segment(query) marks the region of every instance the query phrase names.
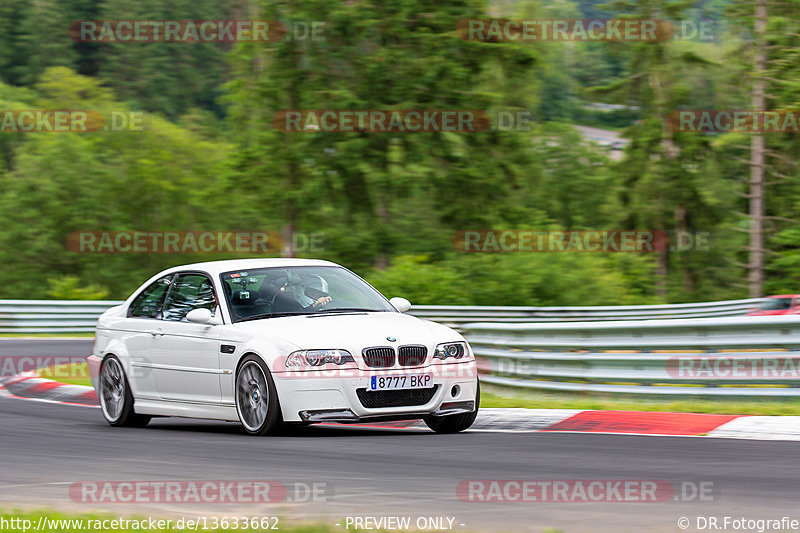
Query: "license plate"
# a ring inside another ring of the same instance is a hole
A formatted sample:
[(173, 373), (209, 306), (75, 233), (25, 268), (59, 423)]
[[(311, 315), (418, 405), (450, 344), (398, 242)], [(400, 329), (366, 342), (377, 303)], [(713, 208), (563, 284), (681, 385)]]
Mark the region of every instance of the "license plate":
[(434, 386), (433, 379), (433, 374), (429, 373), (422, 373), (418, 374), (389, 375), (383, 376), (371, 376), (369, 391), (406, 389), (414, 389), (431, 388)]

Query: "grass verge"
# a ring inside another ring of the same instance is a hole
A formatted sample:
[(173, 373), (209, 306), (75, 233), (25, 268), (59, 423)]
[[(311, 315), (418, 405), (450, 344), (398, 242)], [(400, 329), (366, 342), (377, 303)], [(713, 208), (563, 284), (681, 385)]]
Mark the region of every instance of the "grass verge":
[(678, 412), (754, 415), (800, 415), (800, 399), (777, 400), (744, 400), (717, 398), (700, 399), (688, 398), (629, 398), (598, 393), (590, 393), (551, 392), (520, 390), (481, 383), (481, 407), (560, 409), (641, 411)]
[(60, 365), (39, 370), (38, 372), (40, 377), (74, 385), (92, 386), (91, 379), (87, 363), (69, 363), (71, 364)]
[[(212, 531), (222, 532), (233, 531), (270, 531), (274, 529), (286, 533), (327, 533), (340, 532), (343, 528), (336, 528), (332, 525), (321, 524), (289, 525), (279, 518), (263, 522), (269, 527), (244, 528), (232, 524), (235, 519), (240, 526), (244, 518), (233, 515), (226, 518), (224, 524), (228, 527), (222, 527), (224, 516), (218, 516), (215, 529), (210, 527), (215, 516), (206, 517), (207, 530), (200, 526), (198, 530), (185, 522), (196, 517), (187, 517), (182, 524), (179, 518), (153, 518), (142, 516), (121, 517), (117, 515), (92, 513), (80, 514), (66, 514), (50, 510), (32, 511), (15, 511), (0, 511), (0, 532), (29, 533), (42, 524), (44, 530), (50, 533), (85, 533), (89, 531), (94, 533), (129, 532), (141, 533), (143, 531), (153, 532)], [(153, 523), (156, 528), (149, 528)]]
[(63, 334), (55, 333), (0, 333), (0, 338), (94, 338), (94, 333), (61, 333)]
[[(319, 523), (299, 524), (287, 524), (282, 518), (260, 517), (268, 527), (244, 528), (240, 527), (245, 517), (233, 515), (226, 518), (222, 515), (209, 515), (205, 517), (205, 522), (197, 528), (188, 525), (187, 521), (193, 519), (197, 522), (194, 516), (187, 517), (180, 523), (181, 518), (176, 518), (135, 516), (122, 517), (106, 513), (71, 513), (67, 514), (50, 510), (19, 511), (19, 510), (8, 511), (0, 509), (0, 533), (30, 533), (34, 531), (45, 531), (49, 533), (120, 533), (124, 532), (173, 533), (191, 531), (237, 532), (253, 532), (280, 531), (286, 533), (338, 533), (350, 529), (345, 527)], [(561, 529), (545, 528), (542, 533), (562, 533)], [(226, 526), (211, 528), (215, 516), (218, 520), (216, 525), (221, 526), (223, 519), (227, 520)], [(385, 533), (391, 530), (381, 529), (372, 529), (376, 533)], [(235, 519), (238, 524), (232, 524)]]

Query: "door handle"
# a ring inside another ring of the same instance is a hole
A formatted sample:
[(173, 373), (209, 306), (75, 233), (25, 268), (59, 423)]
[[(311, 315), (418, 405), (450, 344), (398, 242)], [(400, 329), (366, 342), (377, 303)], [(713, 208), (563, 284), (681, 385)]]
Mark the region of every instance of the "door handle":
[(149, 333), (154, 337), (159, 337), (164, 335), (164, 333), (162, 330), (158, 329), (154, 330), (150, 330)]

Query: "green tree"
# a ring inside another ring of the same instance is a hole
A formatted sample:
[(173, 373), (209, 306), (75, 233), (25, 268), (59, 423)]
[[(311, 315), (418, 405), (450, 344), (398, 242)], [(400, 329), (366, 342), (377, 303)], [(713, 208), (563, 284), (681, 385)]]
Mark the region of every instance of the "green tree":
[[(416, 252), (449, 246), (449, 235), (437, 231), (498, 222), (521, 214), (517, 191), (525, 188), (530, 161), (527, 135), (496, 131), (477, 134), (435, 133), (283, 133), (270, 127), (275, 112), (288, 109), (384, 110), (389, 109), (476, 109), (490, 112), (503, 108), (528, 109), (529, 98), (521, 88), (533, 83), (534, 51), (528, 47), (464, 41), (453, 32), (459, 19), (482, 14), (479, 2), (451, 1), (433, 8), (427, 1), (406, 0), (387, 3), (307, 2), (302, 5), (263, 3), (263, 18), (282, 20), (288, 27), (295, 21), (325, 21), (325, 41), (285, 39), (277, 43), (239, 45), (233, 59), (235, 78), (230, 84), (231, 119), (241, 149), (236, 165), (251, 189), (265, 191), (263, 203), (292, 229), (324, 226), (337, 236), (357, 235), (371, 262), (383, 266), (407, 244)], [(413, 228), (425, 235), (414, 244), (399, 236), (394, 227)], [(346, 241), (341, 248), (353, 248)]]
[[(14, 169), (0, 176), (0, 220), (4, 220), (4, 230), (0, 234), (0, 261), (13, 267), (0, 272), (5, 297), (46, 298), (49, 290), (46, 284), (36, 281), (62, 276), (77, 276), (81, 285), (107, 287), (113, 297), (123, 297), (155, 271), (170, 265), (190, 262), (204, 258), (158, 254), (104, 254), (78, 253), (67, 248), (67, 237), (76, 231), (171, 231), (232, 229), (224, 211), (219, 211), (211, 200), (219, 195), (217, 178), (226, 171), (227, 145), (205, 140), (158, 117), (146, 118), (144, 130), (51, 133), (28, 133), (16, 151)], [(46, 70), (37, 87), (39, 109), (94, 109), (108, 116), (112, 112), (129, 112), (96, 79), (80, 76), (63, 67)]]
[[(113, 88), (119, 99), (148, 111), (161, 113), (174, 120), (194, 107), (221, 112), (216, 103), (225, 74), (224, 53), (225, 45), (211, 42), (155, 42), (151, 43), (111, 42), (101, 44), (97, 60), (97, 72), (109, 87)], [(132, 19), (137, 20), (225, 20), (233, 17), (237, 3), (229, 3), (224, 0), (173, 0), (166, 2), (159, 0), (105, 0), (100, 20)]]
[[(691, 81), (703, 72), (716, 67), (709, 47), (698, 48), (695, 43), (678, 41), (625, 42), (630, 63), (625, 76), (607, 85), (594, 88), (592, 92), (616, 98), (619, 103), (638, 105), (643, 119), (626, 130), (632, 141), (626, 150), (626, 159), (617, 166), (620, 182), (620, 224), (625, 228), (665, 231), (672, 235), (705, 231), (719, 239), (719, 229), (726, 221), (726, 207), (735, 200), (735, 189), (725, 194), (725, 186), (715, 165), (708, 163), (715, 159), (710, 139), (699, 133), (678, 131), (670, 126), (670, 115), (678, 109), (695, 106)], [(726, 254), (731, 262), (730, 252), (717, 247), (706, 250), (694, 250), (684, 253), (669, 248), (658, 254), (656, 277), (656, 289), (661, 298), (688, 298), (724, 283), (729, 279), (718, 265), (727, 261), (717, 256)], [(634, 18), (681, 20), (694, 2), (690, 1), (647, 0), (639, 3), (615, 2), (610, 5)], [(701, 272), (704, 264), (716, 264), (715, 269)]]

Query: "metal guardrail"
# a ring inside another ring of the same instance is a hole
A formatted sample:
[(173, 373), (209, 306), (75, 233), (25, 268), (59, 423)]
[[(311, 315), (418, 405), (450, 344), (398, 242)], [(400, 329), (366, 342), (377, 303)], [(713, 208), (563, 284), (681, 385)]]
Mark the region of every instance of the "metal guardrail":
[[(737, 317), (759, 304), (761, 299), (691, 304), (606, 307), (486, 307), (412, 306), (411, 314), (459, 327), (470, 342), (478, 358), (484, 382), (532, 389), (637, 394), (775, 397), (800, 397), (800, 316)], [(58, 301), (0, 300), (0, 333), (92, 333), (99, 315), (120, 301)]]
[(0, 333), (41, 333), (56, 334), (79, 333), (93, 333), (98, 317), (109, 308), (123, 303), (119, 301), (32, 300), (0, 300)]
[[(673, 318), (691, 318), (742, 315), (761, 303), (763, 299), (749, 299), (687, 304), (590, 307), (506, 307), (484, 306), (412, 306), (409, 314), (455, 327), (472, 322), (501, 322), (505, 323), (524, 322), (604, 321), (627, 320), (643, 320)], [(91, 333), (100, 314), (109, 308), (123, 302), (117, 301), (0, 300), (0, 333)]]
[(461, 328), (478, 358), (483, 382), (530, 389), (625, 394), (774, 397), (800, 397), (800, 316), (767, 317), (748, 317), (550, 324), (542, 323), (515, 324), (477, 323), (465, 325)]
[(655, 305), (555, 307), (507, 307), (485, 306), (412, 306), (410, 313), (416, 316), (453, 326), (474, 322), (501, 322), (505, 323), (528, 322), (602, 321), (641, 320), (741, 316), (763, 303), (764, 299), (756, 299), (717, 301), (713, 302)]

